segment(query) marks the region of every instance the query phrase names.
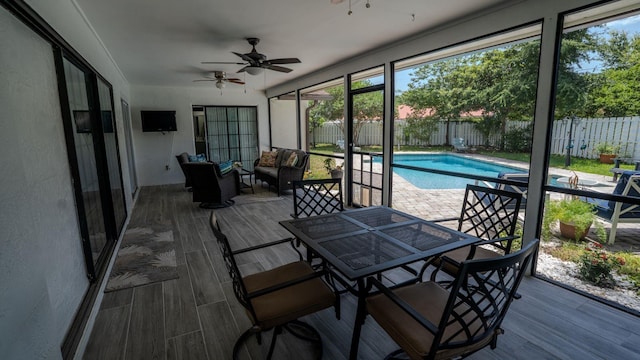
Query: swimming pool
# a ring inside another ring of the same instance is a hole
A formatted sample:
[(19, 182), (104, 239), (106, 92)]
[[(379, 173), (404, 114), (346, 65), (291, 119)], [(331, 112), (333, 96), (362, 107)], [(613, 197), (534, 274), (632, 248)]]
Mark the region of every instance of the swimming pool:
[[(525, 173), (526, 171), (518, 168), (500, 165), (485, 161), (449, 154), (396, 154), (394, 157), (394, 163), (410, 166), (464, 173), (474, 175), (478, 175), (490, 177), (497, 177), (499, 173)], [(417, 171), (399, 168), (394, 168), (394, 173), (400, 176), (417, 187), (423, 189), (461, 189), (465, 188), (467, 184), (474, 184), (475, 180)]]

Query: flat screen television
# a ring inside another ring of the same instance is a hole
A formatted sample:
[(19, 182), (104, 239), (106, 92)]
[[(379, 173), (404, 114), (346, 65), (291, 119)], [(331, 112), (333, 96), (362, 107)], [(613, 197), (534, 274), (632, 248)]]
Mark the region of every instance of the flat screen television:
[(175, 111), (147, 111), (143, 110), (141, 112), (142, 132), (160, 132), (177, 131)]

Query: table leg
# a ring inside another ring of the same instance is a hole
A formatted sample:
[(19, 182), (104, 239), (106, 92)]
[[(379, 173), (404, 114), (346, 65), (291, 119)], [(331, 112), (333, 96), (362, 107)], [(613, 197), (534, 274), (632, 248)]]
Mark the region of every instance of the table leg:
[(366, 316), (365, 299), (367, 292), (365, 288), (365, 280), (360, 278), (357, 282), (357, 299), (358, 297), (356, 314), (350, 350), (349, 360), (356, 360), (358, 351), (361, 328), (364, 323)]

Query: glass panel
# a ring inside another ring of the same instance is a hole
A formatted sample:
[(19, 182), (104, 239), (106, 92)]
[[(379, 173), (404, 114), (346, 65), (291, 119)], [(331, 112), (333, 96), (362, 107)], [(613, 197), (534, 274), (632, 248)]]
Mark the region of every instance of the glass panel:
[(364, 88), (369, 86), (380, 85), (384, 84), (384, 67), (379, 67), (364, 71), (351, 75), (351, 89), (354, 90)]
[[(565, 19), (565, 30), (562, 34), (555, 105), (555, 116), (552, 123), (548, 176), (553, 179), (546, 198), (542, 249), (537, 265), (536, 273), (640, 312), (638, 289), (640, 285), (640, 257), (637, 252), (640, 235), (639, 191), (640, 173), (637, 161), (640, 157), (640, 89), (638, 85), (638, 60), (640, 56), (640, 17), (637, 13), (618, 16), (610, 10), (611, 3), (603, 6), (568, 15)], [(612, 194), (627, 197), (630, 202), (625, 204), (602, 198)], [(567, 189), (575, 189), (587, 192), (589, 196), (577, 196), (563, 193)]]
[(107, 161), (107, 168), (111, 190), (111, 196), (113, 207), (116, 230), (116, 237), (123, 228), (126, 217), (126, 211), (118, 147), (117, 132), (112, 106), (111, 90), (104, 82), (98, 79), (98, 88), (101, 116), (101, 123), (104, 136), (105, 150)]
[(206, 127), (209, 160), (217, 162), (232, 160), (241, 162), (246, 170), (253, 170), (253, 163), (255, 159), (259, 157), (257, 145), (258, 144), (257, 123), (257, 111), (256, 107), (211, 107), (209, 106), (204, 108), (207, 122)]
[(352, 182), (355, 186), (352, 196), (353, 202), (358, 205), (367, 206), (382, 205), (382, 177), (383, 173), (382, 160), (384, 103), (383, 90), (378, 90), (352, 95), (352, 111), (353, 115), (351, 129), (352, 137), (351, 141), (352, 147)]
[[(540, 45), (539, 36), (541, 29), (539, 24), (480, 40), (457, 47), (415, 57), (396, 64), (394, 89), (396, 98), (393, 144), (393, 207), (413, 212), (413, 205), (419, 202), (438, 205), (434, 211), (443, 217), (458, 216), (461, 209), (465, 186), (472, 184), (518, 192), (524, 196), (520, 217), (524, 219), (534, 114)], [(417, 171), (403, 167), (418, 168), (456, 173), (470, 178)], [(522, 182), (522, 184), (509, 185), (497, 183), (496, 178)]]
[(216, 162), (220, 162), (229, 160), (228, 149), (229, 145), (228, 140), (227, 113), (226, 108), (222, 107), (206, 107), (205, 111), (207, 122), (207, 141), (209, 149), (209, 160)]
[(252, 171), (254, 160), (259, 157), (258, 150), (257, 114), (257, 108), (253, 107), (247, 107), (245, 108), (239, 108), (238, 111), (239, 139), (239, 155), (236, 159), (242, 162), (243, 168)]
[(344, 171), (344, 162), (345, 142), (344, 134), (345, 130), (344, 113), (344, 81), (339, 79), (301, 90), (301, 112), (307, 140), (307, 147), (311, 153), (309, 164), (309, 170), (306, 176), (311, 179), (320, 179), (334, 177), (343, 177)]
[(70, 109), (72, 114), (74, 133), (74, 141), (76, 150), (78, 167), (82, 192), (82, 198), (85, 214), (80, 215), (86, 218), (88, 229), (89, 242), (91, 249), (93, 263), (95, 266), (107, 242), (104, 219), (103, 207), (100, 195), (99, 181), (96, 166), (94, 144), (92, 134), (92, 123), (90, 117), (87, 89), (87, 78), (85, 73), (66, 59), (64, 59), (64, 69)]
[(137, 190), (137, 176), (135, 168), (135, 157), (133, 147), (131, 129), (131, 121), (129, 105), (125, 100), (121, 100), (122, 110), (124, 129), (125, 138), (127, 149), (127, 156), (129, 168), (129, 172), (131, 191), (133, 195)]

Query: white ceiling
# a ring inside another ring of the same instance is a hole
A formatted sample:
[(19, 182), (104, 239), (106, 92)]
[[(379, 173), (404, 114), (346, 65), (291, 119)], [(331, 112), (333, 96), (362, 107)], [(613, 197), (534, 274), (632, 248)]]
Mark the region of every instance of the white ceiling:
[(107, 1), (75, 0), (98, 34), (131, 85), (175, 86), (214, 86), (213, 82), (192, 82), (213, 70), (227, 71), (230, 77), (244, 78), (245, 74), (235, 74), (243, 65), (202, 65), (202, 61), (242, 62), (232, 51), (245, 54), (252, 49), (245, 39), (249, 37), (258, 37), (262, 41), (255, 47), (269, 59), (291, 57), (300, 58), (301, 64), (283, 65), (294, 70), (288, 74), (267, 70), (264, 75), (246, 75), (247, 87), (260, 90), (279, 84), (391, 42), (502, 3), (507, 0), (370, 0), (370, 8), (365, 8), (366, 0), (352, 0), (352, 15), (347, 14), (349, 0), (334, 5), (330, 0), (158, 0), (149, 1), (111, 0)]

